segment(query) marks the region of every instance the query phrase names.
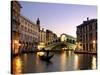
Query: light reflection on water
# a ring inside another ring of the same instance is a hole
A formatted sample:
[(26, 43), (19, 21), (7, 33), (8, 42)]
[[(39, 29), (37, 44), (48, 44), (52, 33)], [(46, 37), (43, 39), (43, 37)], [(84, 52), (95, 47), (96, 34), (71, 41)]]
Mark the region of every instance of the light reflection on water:
[(67, 62), (65, 61), (67, 61), (66, 56), (66, 52), (62, 53), (60, 57), (61, 59), (60, 58), (61, 62), (60, 66), (61, 64), (61, 71), (63, 71), (67, 68), (65, 68)]
[(96, 57), (94, 55), (92, 58), (92, 62), (91, 66), (92, 64), (92, 69), (95, 70), (96, 68)]
[(19, 56), (14, 58), (12, 62), (13, 62), (12, 68), (13, 66), (12, 73), (20, 74), (18, 73), (34, 73), (49, 72), (64, 71), (68, 71), (81, 70), (85, 70), (90, 69), (94, 70), (97, 69), (97, 62), (96, 62), (97, 60), (96, 55), (86, 54), (74, 54), (74, 52), (72, 51), (65, 51), (61, 53), (55, 53), (54, 57), (52, 58), (50, 62), (47, 62), (40, 60), (38, 55), (33, 53), (34, 54), (23, 54), (23, 55), (19, 57)]
[(74, 59), (74, 66), (75, 70), (78, 70), (79, 60), (79, 58), (77, 54), (75, 54)]
[(22, 73), (22, 61), (20, 57), (16, 57), (13, 61), (13, 66), (12, 64), (13, 69), (13, 73), (19, 74)]

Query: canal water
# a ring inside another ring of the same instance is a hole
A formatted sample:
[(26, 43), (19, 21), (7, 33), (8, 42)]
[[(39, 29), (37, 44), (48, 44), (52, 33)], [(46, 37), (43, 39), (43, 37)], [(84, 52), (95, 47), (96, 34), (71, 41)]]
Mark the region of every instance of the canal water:
[(18, 73), (16, 74), (21, 73), (36, 73), (51, 72), (58, 72), (69, 71), (84, 70), (93, 70), (97, 69), (97, 59), (96, 55), (88, 54), (76, 54), (72, 51), (66, 51), (62, 52), (57, 52), (53, 54), (55, 54), (53, 58), (52, 58), (50, 62), (46, 62), (41, 60), (40, 59), (38, 55), (34, 53), (32, 54), (33, 53), (29, 54), (24, 54), (20, 56), (14, 57), (11, 62), (12, 62), (11, 67), (12, 65), (12, 73)]

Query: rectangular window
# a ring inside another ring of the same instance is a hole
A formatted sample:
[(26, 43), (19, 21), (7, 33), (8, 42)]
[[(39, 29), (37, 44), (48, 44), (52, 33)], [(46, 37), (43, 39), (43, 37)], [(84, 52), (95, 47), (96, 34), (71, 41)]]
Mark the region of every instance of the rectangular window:
[(93, 30), (92, 29), (92, 25), (89, 25), (89, 31)]
[(95, 25), (95, 29), (97, 30), (97, 22)]
[(97, 41), (97, 36), (98, 36), (96, 31), (95, 36), (96, 34), (96, 39)]
[(89, 35), (89, 40), (91, 41), (93, 36), (91, 32)]
[(86, 44), (86, 51), (88, 51), (88, 44)]
[(85, 44), (83, 44), (83, 50), (85, 50)]

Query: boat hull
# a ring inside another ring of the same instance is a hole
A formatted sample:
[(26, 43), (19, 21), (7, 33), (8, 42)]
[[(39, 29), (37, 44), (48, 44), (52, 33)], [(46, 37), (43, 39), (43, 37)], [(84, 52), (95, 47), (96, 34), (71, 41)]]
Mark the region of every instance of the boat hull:
[(55, 55), (53, 54), (49, 56), (42, 55), (44, 56), (39, 56), (41, 60), (48, 61)]

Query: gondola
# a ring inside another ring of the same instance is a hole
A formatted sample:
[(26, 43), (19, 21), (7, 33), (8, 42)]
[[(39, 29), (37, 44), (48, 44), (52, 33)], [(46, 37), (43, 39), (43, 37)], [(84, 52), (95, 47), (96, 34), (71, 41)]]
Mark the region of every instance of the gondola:
[(51, 61), (50, 60), (54, 55), (53, 53), (52, 55), (48, 55), (48, 56), (45, 55), (39, 56), (41, 60), (47, 61)]
[(43, 47), (42, 51), (44, 52), (39, 52), (38, 54), (41, 60), (48, 61), (55, 55), (53, 54), (51, 54), (49, 50), (45, 50)]

